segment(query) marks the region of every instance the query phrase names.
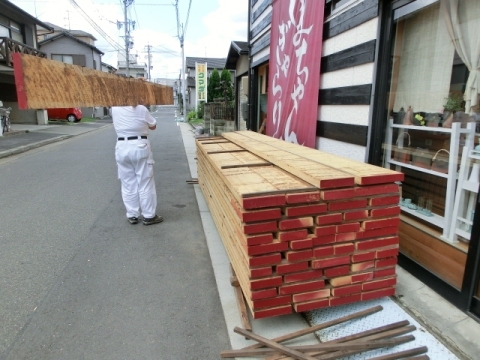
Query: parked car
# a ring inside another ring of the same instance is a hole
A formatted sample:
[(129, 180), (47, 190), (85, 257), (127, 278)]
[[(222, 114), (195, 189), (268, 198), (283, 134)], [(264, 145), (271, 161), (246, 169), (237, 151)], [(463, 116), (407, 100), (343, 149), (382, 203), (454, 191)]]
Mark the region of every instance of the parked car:
[(81, 120), (83, 116), (82, 112), (80, 108), (74, 107), (76, 108), (57, 108), (47, 109), (48, 117), (50, 119), (65, 119), (69, 122), (77, 122)]

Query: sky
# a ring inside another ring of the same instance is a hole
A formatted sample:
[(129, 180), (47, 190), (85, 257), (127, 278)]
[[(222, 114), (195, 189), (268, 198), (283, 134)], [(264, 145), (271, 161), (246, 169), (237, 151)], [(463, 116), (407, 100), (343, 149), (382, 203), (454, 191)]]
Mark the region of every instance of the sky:
[[(125, 20), (124, 7), (124, 0), (10, 0), (13, 4), (42, 21), (72, 30), (82, 30), (92, 34), (97, 40), (94, 45), (104, 53), (102, 61), (117, 68), (117, 49), (121, 48), (125, 55), (124, 24)], [(248, 0), (178, 0), (178, 15), (180, 25), (180, 33), (184, 33), (184, 51), (186, 57), (207, 57), (226, 58), (232, 41), (246, 41), (248, 29)], [(148, 63), (147, 48), (151, 48), (151, 79), (162, 78), (178, 79), (182, 65), (181, 51), (175, 4), (177, 0), (135, 0), (127, 9), (128, 20), (135, 23), (135, 29), (130, 32), (134, 44), (129, 54), (136, 54), (138, 63)], [(123, 26), (118, 29), (118, 21)]]

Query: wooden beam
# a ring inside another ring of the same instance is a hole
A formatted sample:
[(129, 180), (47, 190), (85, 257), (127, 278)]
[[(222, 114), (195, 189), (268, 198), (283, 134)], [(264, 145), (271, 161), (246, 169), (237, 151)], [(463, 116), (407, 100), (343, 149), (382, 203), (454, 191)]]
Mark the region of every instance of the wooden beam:
[(19, 53), (13, 53), (13, 59), (15, 80), (19, 109), (35, 109), (81, 107), (137, 105), (140, 98), (148, 105), (162, 105), (173, 104), (173, 88), (166, 86), (147, 82), (140, 79), (126, 78), (117, 75), (75, 65), (66, 64), (61, 62)]

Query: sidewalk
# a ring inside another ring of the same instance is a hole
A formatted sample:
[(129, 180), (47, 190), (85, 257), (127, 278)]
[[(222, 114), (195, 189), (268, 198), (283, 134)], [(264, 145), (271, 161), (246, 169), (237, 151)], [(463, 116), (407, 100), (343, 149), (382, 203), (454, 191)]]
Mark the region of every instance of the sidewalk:
[[(415, 343), (407, 343), (405, 348), (409, 349), (419, 346), (428, 346), (429, 350), (427, 354), (431, 359), (477, 359), (480, 352), (480, 324), (442, 298), (429, 288), (401, 268), (397, 266), (398, 284), (395, 298), (386, 298), (370, 302), (332, 308), (306, 313), (305, 317), (300, 314), (257, 320), (252, 320), (253, 331), (263, 336), (271, 338), (301, 329), (326, 321), (333, 317), (337, 317), (380, 304), (384, 307), (377, 317), (370, 316), (369, 320), (352, 322), (350, 327), (336, 328), (317, 335), (324, 341), (330, 336), (340, 337), (349, 332), (356, 332), (400, 320), (408, 320), (418, 328), (413, 334), (416, 338)], [(218, 289), (229, 334), (232, 349), (236, 349), (252, 344), (243, 337), (233, 332), (234, 326), (241, 326), (240, 316), (237, 308), (235, 295), (230, 282), (229, 261), (198, 184), (194, 186), (200, 213), (215, 274)], [(62, 123), (42, 126), (13, 124), (11, 132), (0, 138), (0, 158), (6, 157), (89, 132), (111, 124), (111, 119), (103, 119), (93, 123), (80, 123), (70, 124)], [(192, 178), (197, 178), (194, 131), (187, 123), (177, 123), (180, 128)], [(301, 338), (295, 344), (309, 344), (317, 342), (317, 338), (312, 335)], [(376, 356), (381, 353), (376, 353), (370, 356)]]
[(111, 118), (107, 118), (94, 122), (77, 123), (57, 122), (52, 122), (48, 125), (22, 124), (12, 124), (10, 132), (4, 133), (0, 138), (0, 158), (2, 158), (17, 154), (33, 149), (70, 138), (70, 137), (83, 134), (111, 124)]

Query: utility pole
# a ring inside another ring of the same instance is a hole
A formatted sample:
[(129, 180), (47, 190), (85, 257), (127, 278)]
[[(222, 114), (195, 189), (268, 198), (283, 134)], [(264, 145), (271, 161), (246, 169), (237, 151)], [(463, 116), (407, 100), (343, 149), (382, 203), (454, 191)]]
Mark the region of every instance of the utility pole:
[(148, 45), (144, 47), (148, 48), (147, 49), (148, 70), (148, 80), (151, 81), (151, 73), (150, 71), (152, 67), (151, 66), (151, 50), (152, 46), (150, 45)]
[(129, 62), (130, 62), (129, 58), (130, 54), (129, 55), (130, 43), (130, 29), (128, 17), (127, 12), (127, 8), (132, 4), (134, 0), (124, 0), (124, 13), (125, 39), (125, 43), (126, 63), (126, 76), (128, 79), (129, 75)]
[(176, 0), (175, 4), (177, 20), (177, 32), (180, 43), (181, 48), (182, 64), (181, 75), (182, 73), (182, 89), (183, 109), (184, 121), (186, 121), (186, 90), (185, 67), (184, 44), (184, 40), (186, 29), (188, 23), (188, 19), (191, 5), (191, 0), (190, 0), (185, 27), (180, 22), (179, 17), (178, 0)]

